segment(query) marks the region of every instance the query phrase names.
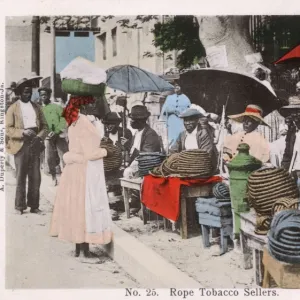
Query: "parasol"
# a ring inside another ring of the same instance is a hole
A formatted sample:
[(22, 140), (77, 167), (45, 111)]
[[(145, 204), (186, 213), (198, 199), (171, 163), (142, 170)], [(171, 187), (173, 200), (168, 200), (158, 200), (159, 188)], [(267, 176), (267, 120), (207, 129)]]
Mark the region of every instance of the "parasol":
[(154, 74), (140, 68), (130, 65), (120, 65), (111, 68), (107, 70), (107, 79), (106, 84), (111, 88), (119, 90), (128, 93), (154, 92), (160, 92), (169, 91), (174, 89), (173, 85), (172, 85), (162, 78)]
[[(160, 93), (174, 90), (174, 86), (162, 78), (154, 74), (135, 66), (129, 65), (120, 65), (111, 68), (106, 71), (107, 77), (106, 83), (108, 87), (125, 92), (126, 94), (148, 92), (156, 92)], [(124, 127), (126, 124), (126, 102), (123, 103), (124, 111), (122, 116)], [(125, 132), (125, 128), (123, 128), (123, 137)]]
[(264, 117), (274, 110), (280, 108), (281, 103), (271, 91), (256, 78), (247, 74), (230, 71), (222, 69), (209, 68), (204, 69), (188, 71), (180, 75), (179, 84), (182, 88), (183, 93), (189, 97), (192, 103), (195, 103), (199, 105), (209, 112), (213, 112), (221, 116), (224, 105), (227, 114), (237, 114), (244, 110), (248, 104), (255, 104), (260, 106), (263, 110)]
[(300, 45), (297, 45), (297, 46), (293, 48), (290, 50), (276, 61), (275, 60), (274, 64), (279, 64), (292, 62), (296, 62), (300, 63)]

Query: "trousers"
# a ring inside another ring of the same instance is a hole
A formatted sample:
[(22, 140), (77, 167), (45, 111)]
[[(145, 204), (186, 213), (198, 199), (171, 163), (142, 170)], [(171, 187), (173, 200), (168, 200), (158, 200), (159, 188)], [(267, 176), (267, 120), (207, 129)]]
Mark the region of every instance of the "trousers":
[(46, 153), (47, 159), (48, 157), (47, 161), (49, 168), (49, 173), (53, 176), (55, 176), (56, 172), (56, 168), (59, 164), (61, 161), (63, 168), (64, 166), (63, 156), (68, 150), (68, 146), (67, 142), (65, 138), (57, 137), (55, 138), (51, 139), (47, 139), (45, 140), (45, 144), (47, 155)]
[[(40, 154), (35, 152), (33, 150), (29, 141), (25, 141), (22, 147), (18, 153), (14, 155), (16, 170), (16, 179), (17, 183), (15, 199), (15, 209), (20, 210), (26, 210), (27, 206), (33, 209), (39, 209), (40, 191), (41, 180), (40, 165)], [(26, 183), (28, 177), (27, 203), (26, 200)]]

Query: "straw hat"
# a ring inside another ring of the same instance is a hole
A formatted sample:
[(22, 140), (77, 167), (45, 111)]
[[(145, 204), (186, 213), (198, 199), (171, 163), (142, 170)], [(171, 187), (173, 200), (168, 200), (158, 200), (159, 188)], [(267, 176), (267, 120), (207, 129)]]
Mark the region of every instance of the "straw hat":
[(264, 120), (262, 116), (263, 115), (263, 111), (262, 108), (256, 105), (255, 105), (252, 104), (247, 106), (245, 112), (240, 114), (233, 115), (229, 115), (228, 118), (232, 119), (237, 122), (242, 123), (244, 119), (245, 116), (248, 116), (260, 123), (262, 125), (271, 127), (264, 121)]
[(17, 82), (15, 88), (15, 93), (18, 95), (20, 95), (22, 88), (26, 86), (31, 87), (33, 87), (33, 80), (31, 77), (30, 79), (26, 78), (23, 78)]

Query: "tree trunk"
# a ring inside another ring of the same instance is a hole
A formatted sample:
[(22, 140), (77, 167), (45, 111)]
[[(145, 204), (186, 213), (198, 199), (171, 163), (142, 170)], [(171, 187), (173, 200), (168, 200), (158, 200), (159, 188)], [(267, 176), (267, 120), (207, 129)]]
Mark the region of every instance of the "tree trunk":
[[(249, 31), (249, 17), (245, 16), (213, 16), (211, 17), (197, 17), (199, 24), (199, 37), (207, 52), (210, 47), (217, 46), (225, 46), (227, 55), (228, 67), (229, 69), (249, 73), (251, 72), (251, 65), (246, 61), (245, 56), (256, 53), (251, 43), (251, 39)], [(209, 56), (207, 57), (210, 67), (214, 67), (214, 62)]]

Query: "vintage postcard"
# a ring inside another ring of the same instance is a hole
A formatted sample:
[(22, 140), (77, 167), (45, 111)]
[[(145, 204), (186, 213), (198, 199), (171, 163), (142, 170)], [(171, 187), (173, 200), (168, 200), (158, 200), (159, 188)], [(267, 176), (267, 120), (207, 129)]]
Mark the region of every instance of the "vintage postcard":
[[(149, 4), (135, 1), (68, 1), (56, 2), (29, 1), (27, 6), (16, 0), (2, 13), (1, 30), (3, 37), (3, 77), (0, 82), (0, 189), (3, 211), (3, 299), (27, 299), (32, 291), (39, 297), (53, 299), (55, 291), (69, 299), (91, 292), (91, 297), (111, 297), (117, 299), (189, 299), (217, 297), (237, 298), (296, 297), (300, 286), (300, 9), (298, 2), (282, 11), (274, 11), (266, 4), (236, 12), (237, 1), (228, 1), (228, 5), (203, 7), (195, 1), (188, 1), (195, 9), (184, 10), (184, 3), (176, 2), (183, 10), (167, 9), (173, 2)], [(293, 6), (293, 15), (288, 13)]]

